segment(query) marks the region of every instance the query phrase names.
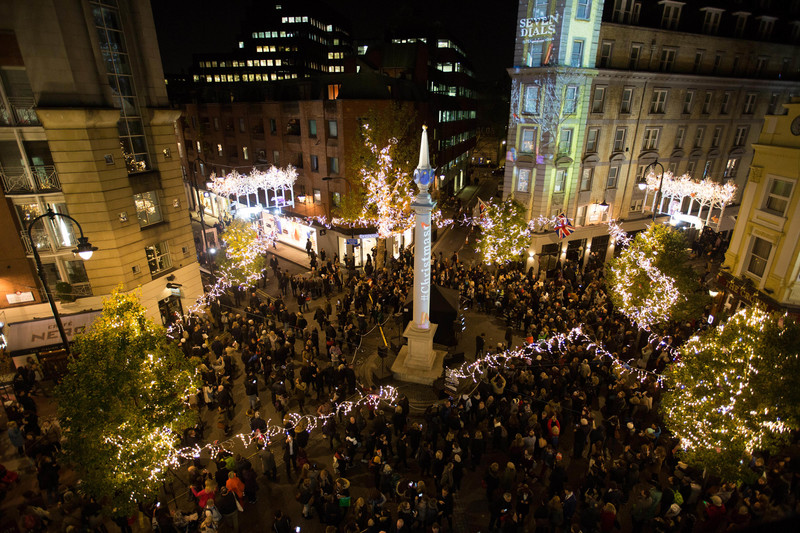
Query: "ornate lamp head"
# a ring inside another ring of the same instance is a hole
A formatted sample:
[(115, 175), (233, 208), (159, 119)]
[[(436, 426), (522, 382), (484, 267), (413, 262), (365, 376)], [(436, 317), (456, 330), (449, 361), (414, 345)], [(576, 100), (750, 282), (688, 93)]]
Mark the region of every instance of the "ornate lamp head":
[(429, 151), (427, 133), (427, 126), (423, 125), (423, 130), (421, 140), (420, 156), (418, 166), (414, 173), (414, 179), (419, 188), (421, 193), (427, 192), (428, 188), (435, 178), (435, 170), (430, 166), (429, 157)]

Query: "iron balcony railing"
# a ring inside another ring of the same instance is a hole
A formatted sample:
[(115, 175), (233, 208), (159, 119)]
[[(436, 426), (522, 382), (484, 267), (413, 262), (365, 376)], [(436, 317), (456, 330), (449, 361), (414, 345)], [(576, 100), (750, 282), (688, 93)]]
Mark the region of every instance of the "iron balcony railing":
[(8, 100), (13, 112), (14, 118), (15, 116), (16, 125), (41, 125), (35, 110), (35, 101), (33, 97), (9, 97)]
[(10, 194), (59, 191), (61, 187), (57, 171), (53, 165), (33, 166), (29, 172), (25, 167), (5, 167), (0, 164), (0, 175), (5, 193)]

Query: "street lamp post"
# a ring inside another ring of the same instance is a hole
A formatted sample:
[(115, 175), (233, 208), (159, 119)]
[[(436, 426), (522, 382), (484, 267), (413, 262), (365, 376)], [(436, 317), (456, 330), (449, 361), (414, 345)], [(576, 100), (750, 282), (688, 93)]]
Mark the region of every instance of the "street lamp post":
[(51, 292), (48, 287), (47, 276), (42, 264), (41, 259), (31, 233), (33, 226), (44, 217), (48, 217), (51, 221), (58, 217), (62, 217), (70, 220), (76, 225), (79, 230), (81, 235), (78, 240), (77, 248), (73, 249), (72, 252), (79, 255), (83, 260), (87, 260), (91, 258), (93, 254), (97, 249), (89, 243), (88, 238), (84, 236), (81, 225), (72, 217), (66, 214), (58, 213), (54, 212), (49, 206), (47, 212), (34, 218), (28, 225), (26, 229), (26, 233), (32, 248), (38, 275), (43, 284), (44, 290), (51, 308), (62, 342), (65, 352), (69, 355), (70, 353), (69, 342), (54, 299)]
[[(652, 218), (654, 223), (656, 219), (656, 208), (660, 209), (660, 201), (663, 201), (663, 194), (661, 194), (665, 171), (663, 165), (656, 160), (645, 168), (641, 179), (637, 184), (640, 190), (645, 190), (647, 187), (646, 177), (651, 167), (655, 168), (656, 165), (660, 167), (661, 171), (659, 186), (655, 194), (655, 201)], [(662, 198), (658, 198), (660, 194)]]

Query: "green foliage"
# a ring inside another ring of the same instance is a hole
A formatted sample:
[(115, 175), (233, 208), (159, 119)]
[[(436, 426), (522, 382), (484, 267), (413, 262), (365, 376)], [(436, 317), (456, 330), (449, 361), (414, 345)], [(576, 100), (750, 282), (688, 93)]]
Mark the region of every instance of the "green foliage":
[(483, 261), (487, 264), (500, 263), (519, 260), (522, 253), (530, 245), (530, 237), (527, 231), (527, 223), (525, 217), (525, 208), (511, 197), (501, 203), (497, 204), (490, 200), (484, 213), (484, 217), (481, 223), (482, 233), (479, 243), (479, 250)]
[[(710, 297), (701, 287), (698, 273), (690, 266), (685, 235), (667, 225), (651, 224), (647, 230), (636, 235), (633, 241), (619, 256), (608, 261), (606, 271), (606, 285), (613, 304), (627, 315), (636, 314), (637, 310), (645, 310), (655, 301), (663, 301), (663, 296), (657, 292), (662, 287), (653, 281), (637, 262), (641, 251), (663, 275), (672, 278), (679, 294), (676, 303), (667, 311), (664, 322), (671, 320), (678, 321), (692, 320), (701, 316), (705, 307), (710, 304)], [(630, 297), (626, 304), (624, 297), (626, 292)]]
[(680, 361), (670, 365), (664, 373), (666, 392), (662, 397), (661, 410), (667, 428), (680, 439), (685, 461), (699, 468), (704, 468), (728, 481), (752, 481), (755, 474), (747, 467), (752, 453), (758, 451), (775, 452), (788, 442), (791, 431), (800, 429), (800, 325), (788, 318), (776, 318), (757, 308), (748, 308), (735, 313), (727, 323), (687, 342), (680, 350)]
[(58, 281), (55, 286), (56, 295), (59, 300), (67, 303), (76, 301), (77, 297), (73, 293), (73, 288), (71, 284), (63, 281)]
[(104, 303), (103, 311), (88, 333), (76, 339), (76, 357), (70, 361), (68, 373), (56, 390), (59, 406), (59, 415), (67, 438), (64, 447), (68, 460), (77, 467), (85, 490), (99, 500), (104, 500), (121, 513), (129, 514), (136, 509), (136, 503), (155, 496), (167, 473), (166, 468), (177, 437), (184, 428), (194, 424), (194, 419), (186, 402), (187, 395), (196, 388), (197, 382), (193, 366), (174, 343), (168, 341), (165, 330), (148, 319), (138, 296), (115, 291)]
[(259, 242), (259, 236), (253, 225), (243, 220), (235, 219), (224, 231), (221, 238), (225, 245), (225, 255), (217, 261), (221, 269), (225, 273), (233, 286), (243, 285), (252, 286), (253, 282), (247, 281), (259, 277), (266, 267), (266, 260), (260, 251), (262, 247)]
[[(375, 205), (368, 205), (366, 179), (380, 170), (379, 151), (381, 147), (388, 147), (388, 155), (391, 161), (387, 185), (398, 190), (404, 190), (411, 186), (413, 171), (418, 161), (419, 149), (419, 132), (416, 128), (417, 122), (416, 112), (410, 103), (392, 102), (386, 106), (371, 109), (361, 118), (361, 122), (370, 128), (359, 127), (357, 133), (348, 142), (348, 156), (346, 170), (346, 177), (349, 183), (349, 189), (339, 213), (346, 220), (355, 220), (374, 209)], [(393, 182), (399, 177), (405, 181), (399, 184)], [(380, 147), (376, 152), (375, 147)]]

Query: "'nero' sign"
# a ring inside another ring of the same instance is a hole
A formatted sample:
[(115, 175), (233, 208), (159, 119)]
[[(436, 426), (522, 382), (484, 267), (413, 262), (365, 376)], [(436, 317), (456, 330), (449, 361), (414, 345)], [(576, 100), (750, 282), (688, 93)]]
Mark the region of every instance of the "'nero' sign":
[(552, 38), (556, 32), (556, 25), (559, 19), (558, 13), (543, 17), (519, 19), (520, 37), (527, 41), (543, 41)]

